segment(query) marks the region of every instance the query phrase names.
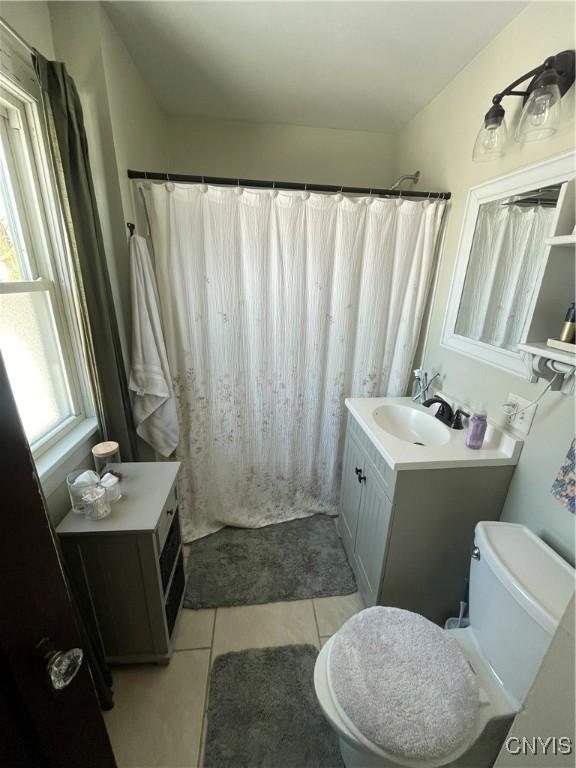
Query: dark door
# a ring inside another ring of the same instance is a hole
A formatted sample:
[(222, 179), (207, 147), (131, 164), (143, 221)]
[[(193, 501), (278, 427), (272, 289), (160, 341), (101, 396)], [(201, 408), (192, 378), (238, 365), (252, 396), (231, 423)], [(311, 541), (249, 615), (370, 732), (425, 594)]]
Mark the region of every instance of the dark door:
[(54, 653), (81, 647), (79, 634), (32, 458), (16, 408), (2, 359), (0, 355), (0, 650), (0, 765), (15, 768), (117, 768), (86, 661), (82, 661), (77, 673), (66, 686), (56, 690), (47, 672), (49, 660), (54, 671), (61, 670), (60, 678), (64, 683), (70, 678), (73, 665), (65, 655), (60, 664)]

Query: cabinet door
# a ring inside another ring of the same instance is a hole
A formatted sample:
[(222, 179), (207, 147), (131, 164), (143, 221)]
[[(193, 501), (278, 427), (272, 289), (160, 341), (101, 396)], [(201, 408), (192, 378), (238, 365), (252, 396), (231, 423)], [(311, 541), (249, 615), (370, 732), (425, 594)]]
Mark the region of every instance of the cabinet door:
[(340, 506), (340, 513), (338, 523), (338, 529), (348, 555), (351, 561), (353, 557), (362, 487), (355, 469), (363, 470), (364, 462), (364, 454), (354, 439), (348, 434), (346, 442), (343, 460)]
[(356, 574), (359, 580), (359, 587), (366, 605), (371, 606), (376, 604), (378, 595), (386, 552), (391, 509), (391, 502), (386, 494), (384, 485), (378, 473), (371, 462), (367, 460), (364, 467), (364, 478), (358, 521), (355, 544), (355, 552)]

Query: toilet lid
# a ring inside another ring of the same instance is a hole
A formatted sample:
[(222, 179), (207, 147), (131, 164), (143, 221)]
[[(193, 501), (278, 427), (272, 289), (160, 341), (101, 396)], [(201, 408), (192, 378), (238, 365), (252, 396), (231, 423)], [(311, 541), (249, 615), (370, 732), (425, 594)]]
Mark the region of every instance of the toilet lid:
[(478, 709), (478, 688), (475, 677), (457, 642), (439, 627), (418, 614), (392, 607), (373, 607), (354, 614), (332, 638), (328, 663), (328, 681), (335, 704), (344, 716), (360, 733), (388, 753), (409, 760), (441, 760), (472, 741)]

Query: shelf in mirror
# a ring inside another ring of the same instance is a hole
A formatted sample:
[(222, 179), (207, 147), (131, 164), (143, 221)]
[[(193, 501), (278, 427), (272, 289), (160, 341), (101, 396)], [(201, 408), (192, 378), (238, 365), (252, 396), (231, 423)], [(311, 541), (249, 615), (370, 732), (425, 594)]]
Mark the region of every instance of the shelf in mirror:
[(558, 235), (546, 239), (544, 243), (548, 246), (575, 247), (576, 245), (576, 234), (569, 235)]

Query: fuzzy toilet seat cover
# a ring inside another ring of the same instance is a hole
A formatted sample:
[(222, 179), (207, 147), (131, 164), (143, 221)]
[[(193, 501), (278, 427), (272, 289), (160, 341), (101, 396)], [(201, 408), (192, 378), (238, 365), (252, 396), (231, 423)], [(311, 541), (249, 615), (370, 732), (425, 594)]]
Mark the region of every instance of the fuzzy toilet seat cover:
[(478, 708), (478, 689), (476, 678), (456, 641), (439, 627), (418, 614), (392, 607), (374, 607), (362, 611), (348, 620), (332, 639), (328, 664), (328, 680), (332, 694), (343, 713), (364, 736), (390, 754), (409, 760), (437, 760), (450, 755), (470, 742), (473, 736)]

